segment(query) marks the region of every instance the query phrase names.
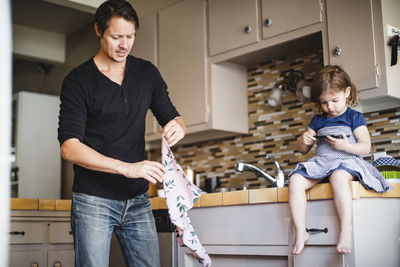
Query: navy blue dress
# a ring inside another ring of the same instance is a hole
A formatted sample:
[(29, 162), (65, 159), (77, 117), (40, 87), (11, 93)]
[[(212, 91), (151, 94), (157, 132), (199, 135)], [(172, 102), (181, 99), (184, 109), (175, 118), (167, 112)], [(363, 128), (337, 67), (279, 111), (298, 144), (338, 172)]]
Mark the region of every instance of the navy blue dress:
[[(350, 173), (364, 185), (369, 190), (374, 190), (379, 193), (391, 191), (392, 187), (375, 167), (362, 159), (361, 156), (352, 154), (331, 148), (329, 143), (323, 138), (317, 138), (317, 143), (316, 156), (312, 157), (306, 162), (298, 163), (295, 169), (289, 175), (289, 180), (294, 173), (298, 173), (309, 179), (320, 180), (330, 176), (336, 170), (341, 169)], [(360, 126), (366, 125), (366, 121), (361, 113), (350, 108), (347, 108), (346, 112), (339, 116), (335, 117), (327, 117), (326, 114), (319, 114), (313, 117), (309, 125), (317, 134), (317, 136), (337, 135), (341, 136), (341, 132), (344, 132), (347, 136), (349, 143), (353, 144), (357, 142), (354, 136), (353, 131)]]

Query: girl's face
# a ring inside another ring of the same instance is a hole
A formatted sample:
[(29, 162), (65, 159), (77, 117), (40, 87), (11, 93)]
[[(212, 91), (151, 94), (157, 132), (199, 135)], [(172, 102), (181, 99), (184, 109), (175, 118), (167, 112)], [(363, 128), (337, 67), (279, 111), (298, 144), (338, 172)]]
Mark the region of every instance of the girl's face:
[(346, 111), (347, 107), (346, 101), (350, 94), (351, 87), (347, 87), (346, 90), (329, 89), (324, 92), (319, 98), (319, 103), (322, 109), (327, 115), (329, 117), (334, 117), (338, 116), (342, 114)]

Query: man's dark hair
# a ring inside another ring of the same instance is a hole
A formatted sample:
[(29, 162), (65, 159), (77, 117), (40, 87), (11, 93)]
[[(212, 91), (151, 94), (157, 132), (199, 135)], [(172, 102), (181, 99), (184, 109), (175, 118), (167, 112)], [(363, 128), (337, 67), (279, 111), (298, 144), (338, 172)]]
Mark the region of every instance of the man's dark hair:
[(109, 26), (109, 22), (112, 17), (121, 17), (128, 21), (132, 21), (134, 23), (136, 31), (139, 27), (139, 22), (138, 17), (136, 12), (129, 2), (122, 0), (109, 0), (102, 3), (98, 8), (95, 14), (95, 22), (97, 25), (100, 36), (103, 36), (104, 32)]

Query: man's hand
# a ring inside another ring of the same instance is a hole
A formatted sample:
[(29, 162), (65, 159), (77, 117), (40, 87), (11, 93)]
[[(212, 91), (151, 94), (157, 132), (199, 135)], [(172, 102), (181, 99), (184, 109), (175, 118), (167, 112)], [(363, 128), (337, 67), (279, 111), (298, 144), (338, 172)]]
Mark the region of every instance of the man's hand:
[(165, 168), (161, 163), (154, 161), (148, 161), (147, 160), (143, 161), (134, 163), (124, 163), (121, 167), (121, 172), (125, 177), (130, 178), (143, 178), (150, 182), (154, 184), (158, 181), (158, 182), (162, 183), (163, 179), (163, 176), (165, 172)]
[(184, 136), (186, 132), (186, 127), (182, 118), (183, 117), (176, 117), (165, 125), (162, 131), (162, 133), (166, 139), (170, 147), (174, 145), (181, 140)]

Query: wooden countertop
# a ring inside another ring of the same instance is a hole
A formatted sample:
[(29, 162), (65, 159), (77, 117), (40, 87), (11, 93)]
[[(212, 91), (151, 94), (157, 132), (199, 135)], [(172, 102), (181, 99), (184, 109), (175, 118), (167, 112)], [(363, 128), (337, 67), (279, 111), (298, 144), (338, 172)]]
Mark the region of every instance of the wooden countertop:
[[(239, 205), (269, 203), (288, 202), (288, 187), (281, 188), (270, 188), (246, 190), (217, 193), (210, 193), (201, 195), (200, 199), (194, 205), (195, 208), (204, 207)], [(65, 199), (38, 199), (16, 198), (11, 198), (11, 210), (35, 210), (58, 211), (69, 211), (71, 208), (71, 200)], [(365, 189), (359, 182), (349, 182), (353, 199), (368, 198), (400, 198), (400, 183), (392, 183), (393, 189), (391, 192), (379, 194)], [(307, 200), (312, 200), (333, 199), (332, 188), (329, 183), (324, 183), (315, 186), (306, 192)], [(150, 198), (152, 209), (167, 209), (165, 198), (155, 197)]]
[[(202, 207), (208, 207), (251, 204), (270, 203), (288, 202), (288, 187), (284, 187), (282, 188), (270, 188), (246, 190), (217, 193), (210, 193), (201, 195), (200, 199), (194, 205), (195, 208)], [(360, 184), (360, 182), (353, 181), (349, 182), (353, 199), (368, 198), (400, 198), (400, 183), (392, 183), (393, 189), (391, 192), (379, 194), (373, 191), (366, 190), (364, 186)], [(331, 186), (328, 182), (323, 184), (319, 184), (306, 191), (307, 199), (312, 200), (332, 199), (333, 197)], [(165, 198), (156, 197), (151, 199), (152, 209), (167, 209)]]
[(11, 209), (14, 210), (35, 210), (58, 211), (67, 211), (71, 210), (71, 200), (69, 199), (47, 199), (27, 198), (11, 198)]

